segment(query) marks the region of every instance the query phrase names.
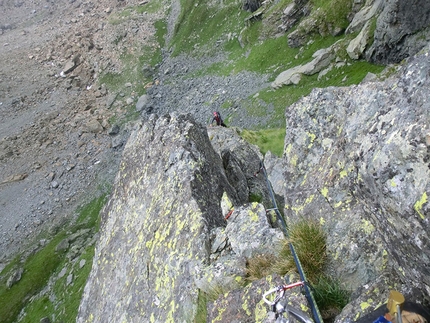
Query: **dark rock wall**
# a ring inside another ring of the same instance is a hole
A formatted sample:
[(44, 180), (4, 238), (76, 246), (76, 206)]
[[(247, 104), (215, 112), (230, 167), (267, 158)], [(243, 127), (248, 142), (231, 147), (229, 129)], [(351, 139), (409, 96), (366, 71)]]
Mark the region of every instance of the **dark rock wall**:
[(426, 0), (391, 0), (385, 2), (383, 10), (377, 19), (376, 28), (374, 34), (374, 42), (366, 54), (367, 59), (373, 62), (382, 64), (397, 63), (405, 58), (415, 54), (429, 42), (430, 38), (430, 2)]

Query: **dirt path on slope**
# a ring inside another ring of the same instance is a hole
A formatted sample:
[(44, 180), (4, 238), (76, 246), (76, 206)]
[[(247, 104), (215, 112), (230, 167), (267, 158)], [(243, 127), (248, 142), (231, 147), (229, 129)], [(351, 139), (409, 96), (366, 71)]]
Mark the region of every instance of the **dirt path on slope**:
[[(111, 93), (103, 86), (98, 87), (97, 78), (103, 70), (110, 69), (121, 72), (120, 45), (114, 41), (118, 34), (127, 36), (124, 41), (143, 46), (153, 32), (153, 20), (146, 15), (134, 19), (135, 21), (113, 24), (108, 21), (110, 16), (128, 6), (137, 5), (142, 1), (127, 1), (105, 0), (96, 2), (73, 0), (46, 1), (28, 0), (0, 0), (0, 98), (0, 268), (7, 258), (34, 241), (34, 237), (45, 229), (54, 230), (71, 219), (76, 208), (96, 196), (101, 187), (112, 184), (120, 158), (122, 147), (130, 130), (128, 125), (117, 126), (111, 122), (113, 116), (117, 117), (125, 110), (124, 106), (135, 104), (137, 97), (128, 102), (116, 93)], [(139, 28), (130, 33), (130, 24), (136, 24), (137, 20)]]

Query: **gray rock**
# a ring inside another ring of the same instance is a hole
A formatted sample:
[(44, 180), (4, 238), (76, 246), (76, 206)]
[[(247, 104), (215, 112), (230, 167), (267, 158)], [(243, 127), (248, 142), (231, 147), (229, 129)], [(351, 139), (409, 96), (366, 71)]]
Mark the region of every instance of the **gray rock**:
[(42, 317), (44, 318), (40, 319), (40, 323), (51, 323), (51, 319), (50, 321), (49, 317)]
[(257, 176), (263, 157), (257, 146), (251, 145), (240, 138), (234, 129), (219, 127), (208, 127), (208, 134), (212, 144), (217, 153), (222, 159), (227, 179), (235, 190), (241, 204), (247, 203), (251, 200), (260, 202), (267, 208), (272, 208), (273, 204), (268, 189), (266, 179), (262, 176)]
[(285, 187), (285, 180), (283, 175), (284, 163), (283, 159), (276, 156), (269, 151), (268, 151), (264, 158), (264, 163), (266, 170), (268, 178), (272, 186), (274, 193), (280, 196), (283, 196)]
[(390, 0), (383, 2), (383, 8), (377, 19), (376, 28), (374, 34), (374, 41), (372, 45), (366, 52), (366, 59), (380, 64), (397, 63), (407, 57), (415, 54), (420, 50), (427, 45), (430, 39), (430, 2), (426, 0), (417, 0), (413, 1), (403, 0)]
[(68, 285), (72, 284), (74, 278), (73, 274), (69, 274), (67, 277), (66, 282), (67, 287)]
[(149, 96), (145, 94), (146, 95), (143, 95), (139, 98), (137, 103), (136, 104), (136, 110), (140, 112), (141, 111), (147, 108), (149, 101)]
[(329, 65), (335, 57), (332, 47), (325, 49), (319, 50), (313, 54), (313, 60), (303, 65), (299, 65), (285, 71), (278, 75), (275, 80), (271, 85), (274, 88), (278, 88), (284, 85), (299, 84), (302, 74), (308, 75), (312, 75), (318, 73)]
[[(152, 116), (141, 128), (132, 133), (124, 149), (122, 164), (110, 201), (102, 213), (103, 232), (98, 241), (93, 266), (84, 291), (77, 322), (84, 322), (92, 315), (95, 322), (117, 321), (126, 318), (131, 322), (149, 322), (151, 314), (163, 321), (193, 321), (199, 290), (193, 277), (204, 267), (210, 253), (210, 231), (226, 224), (220, 208), (220, 200), (225, 191), (237, 203), (234, 191), (224, 175), (221, 159), (213, 150), (205, 129), (188, 116), (172, 114), (161, 117)], [(166, 311), (165, 304), (175, 304)], [(156, 299), (160, 302), (159, 306), (153, 306)], [(130, 280), (132, 272), (139, 273)], [(161, 296), (157, 291), (164, 291)], [(114, 302), (117, 306), (110, 306)]]
[(279, 245), (281, 240), (284, 238), (282, 232), (278, 229), (272, 228), (268, 221), (266, 214), (266, 210), (262, 204), (254, 203), (250, 205), (237, 208), (230, 218), (228, 219), (225, 231), (232, 249), (233, 253), (239, 257), (249, 258), (258, 254), (271, 253), (275, 253), (275, 246)]
[(119, 136), (112, 138), (111, 145), (111, 147), (115, 149), (116, 148), (122, 147), (124, 144), (125, 139), (123, 137)]
[(368, 21), (364, 26), (358, 35), (352, 40), (351, 41), (348, 46), (347, 49), (348, 56), (352, 59), (357, 59), (361, 58), (366, 48), (370, 42), (371, 38), (370, 31), (370, 22)]
[(62, 240), (56, 247), (56, 252), (60, 252), (64, 251), (68, 249), (70, 245), (69, 240), (70, 239), (66, 238)]
[(118, 134), (120, 130), (120, 126), (117, 124), (115, 124), (108, 130), (108, 134), (112, 136), (116, 135)]
[(60, 278), (64, 277), (67, 272), (67, 267), (64, 267), (60, 272), (58, 275), (58, 278)]
[[(243, 288), (230, 291), (219, 296), (217, 300), (208, 304), (207, 322), (251, 322), (274, 323), (278, 321), (270, 311), (269, 306), (262, 302), (262, 298), (263, 294), (274, 287), (285, 284), (285, 279), (275, 275), (254, 282)], [(288, 294), (288, 304), (294, 308), (303, 309), (311, 317), (310, 310), (303, 305), (307, 303), (304, 295), (298, 287), (290, 290)], [(293, 282), (300, 280), (297, 274), (290, 274), (287, 279)]]
[(345, 31), (346, 34), (357, 32), (361, 30), (366, 24), (370, 22), (370, 20), (378, 15), (381, 11), (383, 7), (383, 0), (372, 0), (370, 1), (366, 1), (366, 5), (362, 7), (360, 11), (355, 14), (350, 24)]
[(67, 61), (64, 66), (62, 72), (66, 74), (67, 74), (71, 72), (76, 68), (80, 61), (80, 55), (76, 55), (73, 59)]
[[(328, 250), (331, 263), (331, 271), (343, 279), (344, 283), (356, 292), (354, 304), (373, 301), (363, 313), (358, 305), (353, 312), (344, 313), (335, 320), (339, 323), (357, 319), (361, 314), (366, 314), (388, 296), (384, 292), (388, 285), (405, 293), (410, 301), (420, 301), (430, 288), (430, 277), (427, 264), (430, 260), (429, 243), (429, 221), (430, 208), (427, 198), (430, 191), (430, 170), (428, 166), (429, 157), (425, 139), (430, 120), (428, 96), (430, 68), (429, 47), (420, 56), (410, 61), (397, 76), (382, 82), (372, 82), (345, 88), (314, 89), (311, 94), (286, 110), (287, 133), (285, 143), (285, 166), (284, 175), (287, 180), (284, 195), (286, 203), (285, 212), (289, 219), (309, 216), (322, 222), (328, 233)], [(372, 283), (380, 293), (379, 297), (370, 297), (362, 287)], [(383, 286), (383, 281), (392, 283)], [(383, 275), (387, 279), (379, 280)]]
[(6, 285), (6, 286), (8, 289), (12, 287), (15, 284), (21, 280), (23, 272), (24, 272), (23, 268), (18, 268), (20, 269), (15, 270), (7, 280)]
[(84, 128), (86, 132), (95, 133), (99, 133), (103, 131), (103, 128), (99, 121), (96, 119), (91, 119), (87, 121), (84, 127)]
[(152, 66), (148, 65), (144, 65), (142, 69), (143, 76), (146, 78), (152, 78), (155, 72), (154, 68)]

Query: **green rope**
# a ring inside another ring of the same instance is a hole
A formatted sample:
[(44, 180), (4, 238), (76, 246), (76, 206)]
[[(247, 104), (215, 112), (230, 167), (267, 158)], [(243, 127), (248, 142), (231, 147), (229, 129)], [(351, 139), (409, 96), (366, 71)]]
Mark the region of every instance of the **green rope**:
[[(300, 276), (300, 279), (304, 282), (305, 294), (308, 301), (310, 305), (313, 317), (316, 323), (324, 323), (320, 313), (311, 290), (310, 289), (304, 272), (301, 264), (294, 247), (290, 241), (289, 246), (298, 271)], [(284, 235), (288, 240), (289, 236), (287, 226), (285, 220), (280, 213), (275, 199), (273, 191), (264, 166), (264, 163), (260, 161), (260, 170), (262, 170), (267, 183), (268, 189), (274, 206), (273, 211), (274, 209), (278, 219), (281, 224)]]

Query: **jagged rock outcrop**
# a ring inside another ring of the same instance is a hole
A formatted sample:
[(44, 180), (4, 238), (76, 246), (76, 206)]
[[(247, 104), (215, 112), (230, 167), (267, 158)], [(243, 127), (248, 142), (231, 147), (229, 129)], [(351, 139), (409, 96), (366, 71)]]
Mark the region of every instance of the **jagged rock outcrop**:
[[(268, 184), (264, 176), (260, 175), (261, 162), (263, 162), (263, 156), (260, 152), (258, 147), (251, 145), (241, 138), (234, 129), (225, 129), (217, 127), (212, 127), (208, 129), (208, 134), (211, 141), (212, 145), (217, 153), (222, 159), (227, 178), (238, 194), (239, 200), (241, 204), (246, 203), (250, 200), (260, 202), (268, 209), (273, 207), (273, 201), (267, 187)], [(282, 193), (276, 197), (276, 202), (282, 203)]]
[(183, 116), (166, 116), (161, 118), (154, 117), (144, 124), (142, 129), (132, 134), (124, 150), (123, 158), (113, 194), (104, 211), (102, 232), (98, 243), (92, 271), (83, 296), (78, 322), (105, 322), (110, 321), (149, 322), (155, 319), (160, 322), (173, 321), (191, 321), (196, 311), (198, 291), (193, 280), (197, 269), (207, 262), (209, 255), (209, 231), (218, 226), (225, 226), (219, 202), (224, 192), (228, 192), (231, 199), (235, 201), (235, 193), (222, 172), (222, 163), (211, 147), (204, 129)]
[(368, 61), (380, 64), (398, 63), (403, 59), (415, 54), (429, 42), (430, 38), (430, 3), (425, 0), (392, 0), (388, 1), (374, 0), (368, 0), (353, 17), (351, 22), (345, 32), (346, 34), (358, 32), (357, 37), (352, 40), (348, 47), (348, 54), (353, 59), (365, 58)]
[(430, 120), (428, 96), (430, 81), (429, 46), (422, 54), (411, 60), (399, 75), (382, 82), (371, 82), (346, 88), (315, 89), (312, 93), (287, 109), (286, 113), (287, 131), (285, 143), (286, 215), (290, 218), (305, 216), (319, 219), (328, 232), (328, 248), (333, 264), (332, 269), (354, 292), (354, 300), (335, 321), (348, 322), (370, 311), (386, 299), (389, 288), (396, 288), (405, 294), (407, 300), (423, 302), (423, 295), (430, 293), (430, 244), (429, 233), (430, 155), (429, 128)]
[[(288, 43), (290, 47), (298, 47), (305, 46), (311, 34), (319, 34), (324, 37), (328, 34), (337, 36), (343, 33), (347, 34), (358, 33), (346, 46), (346, 50), (350, 58), (355, 60), (364, 59), (374, 63), (381, 64), (399, 63), (403, 59), (415, 54), (430, 41), (430, 3), (425, 0), (391, 0), (387, 1), (375, 0), (367, 1), (355, 1), (348, 16), (350, 23), (345, 30), (327, 23), (319, 7), (312, 11), (307, 5), (306, 1), (290, 3), (284, 10), (283, 23), (279, 28), (282, 32), (288, 32)], [(299, 84), (302, 74), (309, 75), (317, 73), (340, 58), (333, 54), (336, 50), (329, 48), (323, 57), (320, 52), (313, 55), (314, 59), (309, 63), (291, 68), (281, 73), (272, 84), (275, 89), (284, 85)], [(289, 32), (295, 24), (295, 30)]]
[(372, 45), (366, 52), (366, 59), (380, 64), (397, 63), (405, 58), (415, 54), (427, 44), (430, 40), (430, 2), (426, 0), (391, 0), (383, 2), (383, 8), (376, 21), (376, 28), (374, 32), (374, 40)]
[[(227, 291), (239, 288), (245, 275), (244, 269), (247, 258), (257, 253), (272, 252), (282, 238), (281, 230), (272, 228), (267, 218), (265, 207), (257, 202), (250, 203), (238, 191), (252, 192), (261, 180), (254, 177), (251, 170), (259, 166), (259, 154), (254, 147), (248, 145), (232, 130), (219, 127), (209, 130), (212, 137), (208, 137), (206, 128), (195, 122), (190, 116), (173, 114), (160, 117), (154, 115), (132, 134), (125, 148), (114, 190), (102, 214), (102, 227), (91, 272), (85, 288), (77, 322), (105, 322), (109, 321), (148, 322), (192, 322), (199, 313), (199, 298), (202, 292), (208, 294), (217, 287)], [(233, 170), (225, 171), (226, 166), (231, 165), (233, 161), (243, 162), (239, 173), (246, 179), (236, 191), (233, 184), (237, 177)], [(262, 289), (252, 289), (254, 302), (261, 302)], [(225, 136), (229, 138), (227, 145), (223, 148), (219, 139)], [(269, 307), (259, 307), (259, 316)], [(229, 306), (244, 309), (242, 303)], [(229, 156), (223, 161), (218, 153)], [(246, 183), (254, 183), (250, 189)], [(249, 310), (243, 311), (249, 316)]]

